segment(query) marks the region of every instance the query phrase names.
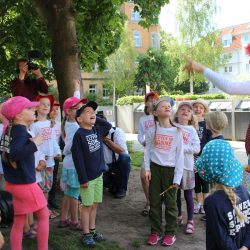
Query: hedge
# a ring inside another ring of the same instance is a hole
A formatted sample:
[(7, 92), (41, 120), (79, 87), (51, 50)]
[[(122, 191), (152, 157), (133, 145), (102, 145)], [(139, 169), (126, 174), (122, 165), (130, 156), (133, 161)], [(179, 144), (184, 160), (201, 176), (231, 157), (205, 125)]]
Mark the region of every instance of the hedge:
[[(210, 94), (194, 95), (189, 94), (185, 95), (167, 95), (178, 101), (179, 100), (194, 100), (199, 99), (199, 98), (208, 100), (217, 99), (225, 99), (226, 97), (222, 94)], [(126, 97), (119, 98), (116, 103), (116, 104), (120, 106), (127, 105), (131, 105), (134, 103), (140, 103), (144, 102), (144, 96), (124, 96)]]

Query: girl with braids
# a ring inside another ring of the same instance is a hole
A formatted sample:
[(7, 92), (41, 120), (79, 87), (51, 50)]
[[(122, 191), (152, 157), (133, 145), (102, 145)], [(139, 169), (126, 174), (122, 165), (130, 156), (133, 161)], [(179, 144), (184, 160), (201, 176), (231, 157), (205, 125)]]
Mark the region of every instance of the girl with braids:
[(39, 104), (39, 102), (30, 102), (27, 98), (19, 96), (11, 98), (4, 103), (1, 111), (8, 121), (5, 124), (1, 145), (3, 169), (4, 169), (4, 176), (6, 181), (5, 185), (6, 191), (10, 192), (13, 196), (14, 220), (10, 235), (11, 249), (16, 250), (22, 250), (23, 227), (27, 216), (27, 214), (34, 212), (38, 220), (37, 229), (38, 250), (48, 250), (49, 222), (49, 213), (47, 207), (47, 203), (42, 191), (36, 183), (35, 166), (34, 154), (37, 150), (38, 146), (42, 144), (43, 140), (42, 136), (38, 135), (34, 138), (29, 134), (27, 130), (31, 122), (34, 122), (35, 118), (35, 109)]
[(193, 114), (192, 108), (192, 104), (189, 102), (181, 102), (178, 106), (178, 108), (174, 116), (174, 120), (177, 126), (181, 128), (183, 137), (184, 151), (184, 170), (180, 189), (178, 189), (177, 199), (178, 213), (177, 221), (179, 225), (183, 224), (182, 208), (181, 197), (181, 190), (184, 190), (184, 196), (186, 201), (187, 213), (187, 220), (185, 232), (188, 234), (194, 233), (194, 226), (193, 215), (194, 211), (193, 192), (193, 188), (195, 187), (194, 164), (194, 153), (200, 153), (200, 141), (196, 130), (198, 127), (198, 122), (196, 118)]
[(207, 219), (206, 224), (206, 249), (209, 250), (225, 249), (236, 250), (246, 250), (250, 249), (250, 204), (249, 195), (245, 187), (241, 186), (243, 173), (243, 169), (241, 164), (238, 159), (236, 159), (232, 148), (228, 142), (220, 139), (215, 139), (206, 144), (201, 155), (196, 162), (198, 172), (202, 179), (215, 184), (215, 191), (206, 198), (204, 205)]
[[(162, 201), (165, 205), (165, 216), (166, 224), (164, 236), (162, 242), (162, 246), (171, 246), (176, 240), (175, 235), (177, 228), (176, 217), (177, 219), (177, 206), (176, 202), (177, 194), (177, 189), (180, 184), (183, 172), (184, 163), (183, 140), (181, 130), (172, 123), (170, 119), (172, 112), (173, 100), (168, 97), (163, 97), (153, 103), (153, 109), (155, 121), (155, 127), (148, 130), (146, 134), (146, 146), (144, 155), (145, 167), (145, 178), (149, 183), (149, 193), (150, 209), (149, 216), (151, 224), (151, 234), (147, 240), (147, 244), (152, 245), (156, 245), (162, 238)], [(164, 196), (159, 195), (164, 192)]]
[(80, 185), (78, 180), (78, 176), (73, 162), (71, 150), (72, 142), (75, 132), (78, 130), (79, 126), (75, 119), (76, 110), (89, 101), (85, 98), (81, 100), (75, 97), (71, 97), (66, 99), (63, 105), (64, 117), (62, 124), (62, 130), (63, 132), (65, 145), (63, 153), (64, 155), (62, 172), (61, 179), (61, 184), (64, 188), (64, 195), (62, 205), (61, 219), (59, 223), (58, 227), (63, 228), (68, 226), (73, 230), (81, 230), (81, 226), (78, 217), (78, 200), (80, 193)]
[[(150, 92), (146, 93), (145, 98), (145, 106), (144, 111), (145, 115), (144, 115), (139, 119), (138, 134), (138, 140), (141, 145), (145, 148), (145, 135), (148, 130), (149, 129), (155, 126), (154, 117), (152, 114), (153, 113), (152, 106), (153, 101), (157, 101), (159, 97), (157, 93), (152, 90)], [(141, 214), (144, 216), (147, 216), (149, 212), (149, 203), (148, 194), (149, 184), (145, 179), (145, 173), (144, 162), (142, 162), (140, 176), (143, 189), (146, 199), (146, 203), (144, 208)]]

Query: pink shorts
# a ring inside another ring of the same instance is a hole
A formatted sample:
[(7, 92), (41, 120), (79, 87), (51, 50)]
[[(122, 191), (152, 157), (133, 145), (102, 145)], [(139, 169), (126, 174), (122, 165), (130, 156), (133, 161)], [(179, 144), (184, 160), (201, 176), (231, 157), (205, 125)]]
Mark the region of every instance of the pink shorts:
[(13, 184), (6, 181), (5, 184), (5, 190), (11, 193), (13, 197), (13, 201), (14, 213), (15, 215), (32, 213), (41, 209), (46, 206), (47, 206), (47, 202), (44, 195), (42, 191), (37, 184), (38, 183), (26, 184)]

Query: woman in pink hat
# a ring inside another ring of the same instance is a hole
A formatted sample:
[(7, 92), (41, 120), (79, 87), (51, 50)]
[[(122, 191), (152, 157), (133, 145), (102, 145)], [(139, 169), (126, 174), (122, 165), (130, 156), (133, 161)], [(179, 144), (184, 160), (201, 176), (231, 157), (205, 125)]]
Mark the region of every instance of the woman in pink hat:
[(40, 104), (37, 102), (31, 102), (26, 97), (16, 96), (6, 101), (3, 106), (1, 111), (8, 121), (5, 124), (1, 146), (4, 175), (6, 182), (5, 189), (13, 195), (14, 217), (14, 222), (11, 231), (10, 238), (12, 250), (21, 250), (22, 248), (23, 228), (27, 214), (34, 212), (38, 221), (37, 230), (38, 250), (48, 250), (49, 222), (49, 214), (46, 200), (40, 188), (36, 183), (35, 166), (34, 153), (37, 151), (37, 147), (42, 144), (43, 140), (42, 136), (38, 135), (33, 138), (27, 131), (29, 125), (36, 119), (35, 114), (35, 108)]

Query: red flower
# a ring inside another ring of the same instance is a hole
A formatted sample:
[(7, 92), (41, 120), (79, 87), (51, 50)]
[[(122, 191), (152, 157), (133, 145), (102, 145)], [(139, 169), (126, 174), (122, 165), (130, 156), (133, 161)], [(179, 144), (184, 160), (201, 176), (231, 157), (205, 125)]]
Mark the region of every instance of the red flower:
[(249, 55), (250, 57), (250, 42), (245, 48), (247, 55)]

